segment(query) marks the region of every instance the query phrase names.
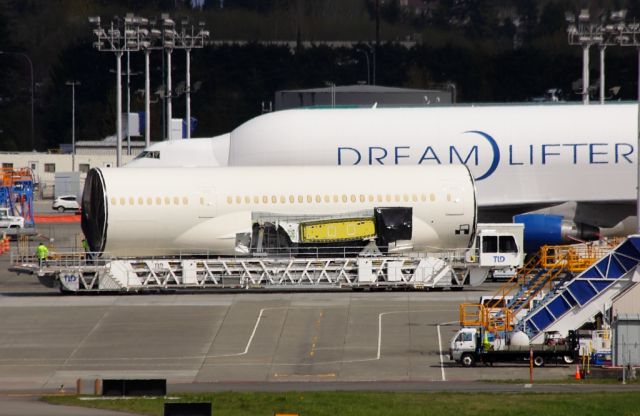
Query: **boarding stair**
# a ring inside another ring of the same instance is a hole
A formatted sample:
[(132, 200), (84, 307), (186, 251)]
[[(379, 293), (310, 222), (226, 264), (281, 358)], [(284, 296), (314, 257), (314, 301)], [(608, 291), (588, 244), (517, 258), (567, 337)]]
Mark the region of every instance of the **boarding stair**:
[(637, 284), (640, 280), (640, 274), (637, 270), (640, 260), (640, 235), (631, 236), (576, 276), (557, 285), (531, 310), (517, 322), (516, 329), (522, 330), (528, 334), (532, 343), (540, 342), (544, 336), (544, 332), (557, 331), (565, 334), (570, 330), (578, 328), (593, 319), (595, 315), (609, 307), (613, 298), (624, 291)]
[(553, 246), (542, 246), (537, 254), (530, 258), (514, 277), (499, 288), (484, 305), (474, 304), (463, 304), (460, 308), (460, 322), (462, 326), (481, 326), (489, 330), (513, 330), (515, 325), (528, 314), (531, 307), (536, 307), (538, 299), (541, 303), (565, 286), (579, 273), (584, 271), (609, 252), (618, 240), (607, 242), (603, 241), (596, 243)]

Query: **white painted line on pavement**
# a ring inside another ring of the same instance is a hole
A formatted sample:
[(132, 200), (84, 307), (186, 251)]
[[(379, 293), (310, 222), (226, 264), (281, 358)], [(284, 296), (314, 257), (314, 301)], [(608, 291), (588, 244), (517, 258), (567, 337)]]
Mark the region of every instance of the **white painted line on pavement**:
[(440, 325), (437, 325), (438, 340), (439, 346), (440, 365), (441, 371), (442, 381), (446, 381), (446, 377), (444, 367), (444, 361), (442, 351), (441, 333), (440, 329)]

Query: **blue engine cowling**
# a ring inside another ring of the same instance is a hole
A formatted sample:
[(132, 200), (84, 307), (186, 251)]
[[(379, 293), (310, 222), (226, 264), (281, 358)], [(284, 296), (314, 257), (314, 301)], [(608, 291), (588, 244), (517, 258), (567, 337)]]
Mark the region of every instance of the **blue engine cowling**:
[(524, 244), (525, 252), (532, 253), (536, 251), (543, 245), (549, 245), (573, 243), (581, 241), (589, 241), (598, 239), (600, 236), (600, 232), (599, 228), (591, 225), (566, 220), (561, 216), (557, 215), (537, 214), (521, 214), (513, 217), (513, 223), (524, 223)]

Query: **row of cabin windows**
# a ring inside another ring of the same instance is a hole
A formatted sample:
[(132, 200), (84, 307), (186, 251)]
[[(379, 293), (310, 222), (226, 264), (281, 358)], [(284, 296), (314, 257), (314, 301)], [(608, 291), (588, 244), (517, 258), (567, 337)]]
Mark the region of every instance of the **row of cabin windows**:
[[(56, 163), (44, 163), (44, 172), (49, 173), (56, 173)], [(78, 167), (79, 172), (83, 173), (87, 173), (90, 169), (90, 165), (80, 163)], [(11, 163), (2, 163), (2, 168), (7, 169), (13, 169), (15, 164)], [(31, 165), (31, 169), (35, 169), (37, 165), (33, 162)]]
[[(301, 203), (334, 203), (379, 202), (425, 202), (428, 200), (432, 202), (436, 201), (436, 195), (432, 193), (427, 196), (427, 194), (403, 194), (367, 195), (361, 194), (357, 195), (353, 194), (331, 195), (290, 195), (286, 197), (283, 195), (278, 196), (274, 195), (251, 196), (227, 196), (226, 200), (228, 204), (248, 204), (255, 203), (272, 204)], [(181, 197), (176, 196), (172, 197), (166, 196), (164, 197), (118, 197), (111, 197), (110, 200), (111, 205), (139, 205), (156, 206), (167, 205), (189, 205), (189, 198), (185, 196)], [(200, 199), (200, 205), (204, 205), (205, 201), (202, 196)], [(447, 193), (447, 200), (451, 202), (451, 196)]]
[[(181, 197), (176, 196), (172, 197), (164, 196), (166, 197), (145, 197), (147, 198), (139, 197), (136, 198), (132, 197), (127, 198), (123, 197), (115, 198), (117, 197), (111, 197), (110, 200), (111, 205), (119, 205), (123, 206), (128, 205), (138, 205), (143, 206), (145, 205), (150, 206), (155, 205), (159, 206), (164, 205), (189, 205), (189, 198), (185, 196)], [(204, 204), (203, 199), (201, 199), (201, 204)]]
[[(371, 194), (366, 195), (362, 194), (320, 195), (286, 195), (238, 196), (227, 196), (226, 199), (227, 204), (275, 204), (330, 203), (340, 203), (391, 202), (425, 202), (428, 200), (432, 202), (436, 202), (436, 196), (432, 193), (428, 195), (424, 194), (384, 194), (386, 195), (379, 194), (375, 195)], [(451, 202), (451, 195), (447, 194), (447, 200)]]

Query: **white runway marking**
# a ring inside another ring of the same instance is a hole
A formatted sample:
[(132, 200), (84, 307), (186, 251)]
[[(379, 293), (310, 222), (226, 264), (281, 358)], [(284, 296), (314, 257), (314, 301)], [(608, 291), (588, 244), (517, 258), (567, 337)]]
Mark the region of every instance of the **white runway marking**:
[(442, 351), (442, 345), (441, 336), (440, 325), (445, 326), (449, 325), (456, 324), (459, 322), (457, 321), (452, 321), (448, 322), (444, 322), (437, 325), (438, 340), (439, 348), (440, 364), (442, 381), (446, 381), (446, 378), (444, 366), (444, 359)]
[[(62, 367), (85, 361), (98, 362), (141, 361), (171, 361), (200, 360), (212, 358), (239, 357), (248, 354), (257, 331), (263, 319), (264, 311), (275, 310), (302, 309), (320, 309), (316, 307), (295, 307), (284, 306), (280, 307), (269, 307), (260, 309), (254, 325), (244, 348), (241, 352), (227, 354), (211, 355), (204, 354), (191, 356), (169, 357), (114, 357), (95, 359), (97, 358), (72, 358), (75, 354), (99, 325), (106, 314), (96, 324), (66, 360), (61, 365)], [(382, 360), (383, 316), (402, 313), (406, 314), (415, 313), (449, 312), (449, 309), (432, 309), (430, 310), (416, 310), (410, 311), (406, 310), (382, 312), (378, 314), (378, 333), (375, 357), (350, 360), (338, 360), (307, 363), (247, 363), (247, 365), (262, 365), (266, 364), (280, 366), (306, 366), (348, 363), (356, 363)], [(44, 359), (0, 359), (0, 366), (15, 365), (19, 361), (21, 366), (31, 366), (35, 367), (46, 366), (55, 366), (61, 364), (52, 362), (46, 363), (36, 363)], [(440, 349), (440, 357), (443, 380), (445, 380), (439, 326), (454, 323), (454, 322), (441, 323), (437, 326)], [(244, 363), (220, 363), (234, 365), (244, 365)], [(339, 309), (339, 306), (331, 309)]]
[(263, 314), (265, 310), (276, 309), (283, 309), (284, 307), (278, 308), (275, 307), (271, 308), (262, 308), (260, 311), (248, 341), (245, 348), (243, 352), (230, 354), (214, 355), (210, 356), (205, 354), (205, 358), (231, 357), (236, 356), (241, 356), (247, 354), (259, 325)]
[(437, 325), (438, 340), (439, 348), (440, 364), (442, 381), (446, 381), (446, 377), (444, 367), (444, 361), (442, 351), (441, 333), (440, 329), (440, 325)]

